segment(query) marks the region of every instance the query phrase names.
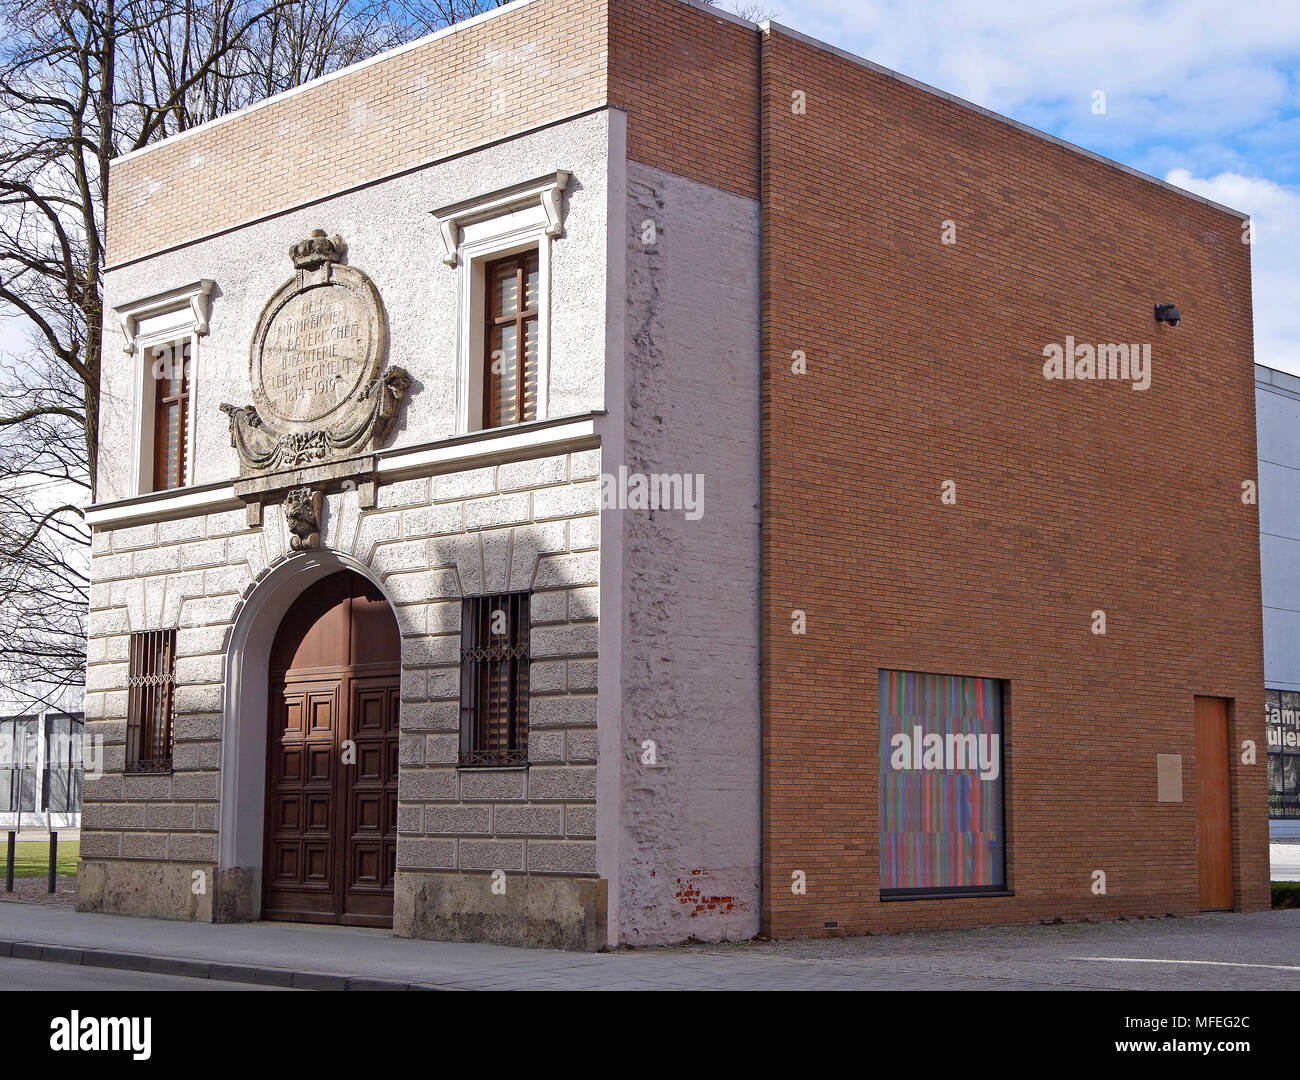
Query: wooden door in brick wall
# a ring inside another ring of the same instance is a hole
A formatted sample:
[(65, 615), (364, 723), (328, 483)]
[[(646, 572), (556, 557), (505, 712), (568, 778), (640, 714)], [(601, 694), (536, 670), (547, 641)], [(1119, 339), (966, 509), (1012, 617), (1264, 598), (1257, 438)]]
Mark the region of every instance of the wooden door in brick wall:
[(284, 616), (271, 652), (262, 916), (269, 919), (375, 926), (391, 926), (396, 845), (400, 667), (400, 638), (393, 613), (375, 587), (355, 573), (340, 572), (308, 588)]
[(1231, 837), (1231, 809), (1229, 779), (1228, 704), (1224, 698), (1195, 697), (1195, 742), (1197, 762), (1197, 808), (1200, 906), (1203, 911), (1232, 909), (1233, 897)]

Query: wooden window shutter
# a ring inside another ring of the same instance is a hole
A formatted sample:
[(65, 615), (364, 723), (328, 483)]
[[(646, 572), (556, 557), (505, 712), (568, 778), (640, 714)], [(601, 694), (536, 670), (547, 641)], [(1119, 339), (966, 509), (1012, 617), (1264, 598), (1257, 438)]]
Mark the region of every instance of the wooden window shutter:
[(149, 373), (155, 382), (154, 452), (153, 490), (158, 491), (182, 487), (185, 481), (190, 385), (190, 343), (162, 347), (153, 351)]
[(537, 419), (538, 413), (540, 337), (540, 257), (534, 249), (487, 264), (485, 269), (484, 402), (483, 426), (490, 428)]

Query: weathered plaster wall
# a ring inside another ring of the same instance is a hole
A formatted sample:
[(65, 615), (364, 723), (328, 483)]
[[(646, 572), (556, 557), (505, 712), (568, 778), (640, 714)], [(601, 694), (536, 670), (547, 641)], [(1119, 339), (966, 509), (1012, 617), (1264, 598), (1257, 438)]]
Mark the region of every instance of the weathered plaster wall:
[[(458, 292), (462, 270), (446, 266), (431, 210), (563, 169), (573, 172), (565, 197), (565, 236), (551, 242), (552, 285), (548, 415), (560, 416), (601, 407), (603, 396), (609, 113), (601, 111), (217, 236), (107, 273), (105, 287), (107, 309), (207, 278), (216, 280), (208, 336), (201, 338), (194, 366), (192, 410), (198, 438), (191, 483), (222, 482), (237, 475), (237, 460), (219, 403), (249, 404), (249, 347), (259, 315), (268, 298), (293, 275), (287, 248), (317, 228), (340, 234), (348, 245), (347, 262), (371, 276), (382, 297), (389, 328), (388, 363), (406, 368), (415, 379), (393, 446), (418, 444), (455, 434)], [(136, 369), (114, 318), (106, 320), (98, 502), (129, 498)]]
[[(687, 521), (682, 511), (623, 511), (623, 718), (620, 862), (620, 938), (631, 943), (749, 938), (759, 929), (760, 788), (759, 613), (759, 303), (757, 202), (629, 161), (625, 229), (627, 248), (626, 464), (641, 473), (703, 474), (703, 516)], [(655, 742), (656, 766), (642, 764), (644, 740)], [(645, 244), (646, 221), (654, 221), (654, 243)]]

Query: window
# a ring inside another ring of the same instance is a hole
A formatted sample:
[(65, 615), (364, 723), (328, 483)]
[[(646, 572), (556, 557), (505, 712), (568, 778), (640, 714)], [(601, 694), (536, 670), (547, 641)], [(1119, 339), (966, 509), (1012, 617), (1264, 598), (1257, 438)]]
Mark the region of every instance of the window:
[(456, 431), (462, 434), (548, 418), (550, 407), (548, 382), (552, 251), (565, 234), (565, 197), (571, 174), (565, 170), (558, 171), (433, 210), (442, 244), (442, 262), (456, 270), (457, 297), (457, 340)]
[(48, 714), (45, 719), (45, 732), (46, 748), (44, 756), (42, 810), (57, 813), (76, 813), (81, 810), (82, 752), (83, 721), (77, 717), (64, 714)]
[(15, 813), (32, 812), (36, 811), (39, 718), (20, 717), (0, 720), (0, 812)]
[(128, 681), (127, 771), (135, 772), (170, 772), (172, 759), (174, 703), (175, 630), (160, 630), (131, 634)]
[(205, 279), (161, 293), (136, 299), (114, 308), (122, 336), (124, 351), (134, 358), (134, 425), (132, 439), (131, 489), (133, 494), (172, 490), (194, 483), (195, 449), (193, 417), (195, 413), (195, 365), (200, 362), (199, 343), (209, 332), (209, 320), (215, 281)]
[(154, 432), (153, 491), (161, 491), (183, 486), (185, 482), (189, 402), (191, 345), (187, 341), (151, 349), (149, 370), (154, 383)]
[(527, 764), (529, 681), (529, 596), (525, 592), (468, 598), (463, 601), (461, 668), (461, 766), (521, 766)]
[(880, 888), (881, 899), (902, 899), (915, 896), (1006, 892), (1003, 757), (1003, 683), (992, 679), (892, 671), (879, 671), (880, 772), (879, 777)]
[(1266, 730), (1269, 789), (1269, 817), (1276, 819), (1300, 819), (1300, 692), (1268, 689), (1266, 693)]
[(538, 251), (534, 249), (486, 264), (484, 272), (486, 295), (485, 309), (484, 428), (492, 428), (536, 419), (538, 415), (538, 395), (540, 288), (540, 263)]

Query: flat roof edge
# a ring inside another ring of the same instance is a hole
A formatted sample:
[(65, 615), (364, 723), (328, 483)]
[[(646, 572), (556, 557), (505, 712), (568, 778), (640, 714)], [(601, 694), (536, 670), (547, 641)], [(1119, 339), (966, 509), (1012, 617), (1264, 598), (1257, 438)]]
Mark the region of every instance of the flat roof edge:
[(1007, 125), (1037, 138), (1116, 169), (1127, 174), (1243, 220), (1249, 220), (1250, 215), (1235, 208), (1227, 206), (1046, 132), (910, 77), (771, 20), (767, 20), (759, 24), (759, 29), (766, 34), (775, 30), (784, 35), (895, 80)]
[[(704, 0), (676, 0), (681, 3), (730, 23), (766, 34), (778, 32), (790, 38), (1009, 126), (1039, 139), (1240, 219), (1249, 220), (1249, 214), (1213, 200), (1051, 134), (947, 92), (772, 20), (755, 24)], [(424, 36), (253, 103), (242, 108), (113, 158), (111, 164), (121, 164), (214, 128), (330, 82), (529, 5), (539, 0), (512, 0), (512, 2), (449, 25)]]
[(239, 109), (113, 158), (109, 165), (116, 165), (140, 157), (158, 149), (175, 144), (199, 133), (204, 132), (330, 82), (422, 47), (436, 40), (456, 34), (474, 26), (530, 5), (538, 0), (514, 0), (506, 4), (444, 27), (418, 38), (252, 103)]

